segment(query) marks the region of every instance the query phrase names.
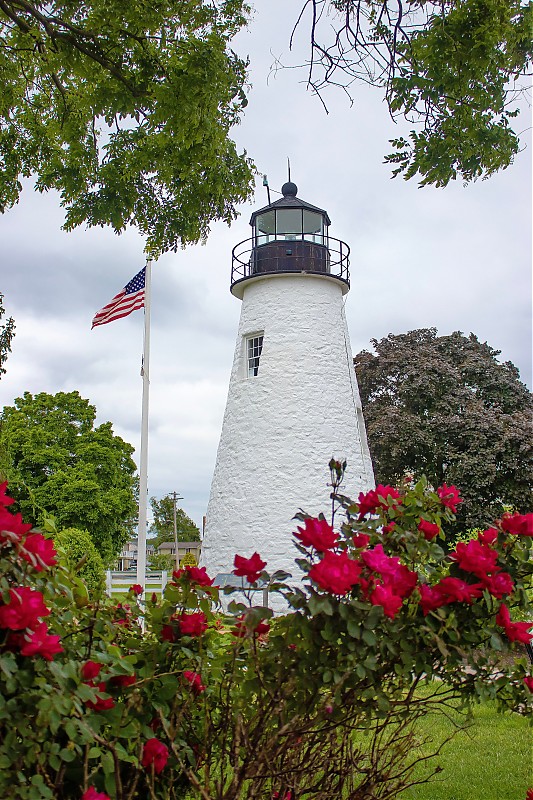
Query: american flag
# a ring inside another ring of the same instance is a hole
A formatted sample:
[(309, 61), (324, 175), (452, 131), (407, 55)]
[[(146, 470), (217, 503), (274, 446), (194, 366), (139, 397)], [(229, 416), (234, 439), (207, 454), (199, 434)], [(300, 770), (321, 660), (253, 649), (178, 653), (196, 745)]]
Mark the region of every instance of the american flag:
[(135, 310), (144, 307), (145, 289), (145, 276), (146, 266), (141, 271), (105, 306), (101, 310), (97, 312), (92, 321), (92, 328), (98, 325), (102, 325), (128, 315)]

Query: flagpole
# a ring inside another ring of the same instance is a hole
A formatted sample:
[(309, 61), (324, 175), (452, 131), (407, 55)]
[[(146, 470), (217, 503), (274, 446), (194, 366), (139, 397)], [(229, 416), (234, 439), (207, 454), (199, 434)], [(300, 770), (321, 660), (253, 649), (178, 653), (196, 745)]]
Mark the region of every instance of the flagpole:
[(151, 271), (152, 259), (148, 258), (146, 262), (145, 281), (144, 324), (144, 337), (142, 371), (143, 382), (141, 432), (139, 484), (138, 550), (137, 557), (137, 582), (145, 589), (146, 577), (146, 549), (148, 488), (147, 483), (148, 437), (149, 387), (150, 326), (151, 296)]

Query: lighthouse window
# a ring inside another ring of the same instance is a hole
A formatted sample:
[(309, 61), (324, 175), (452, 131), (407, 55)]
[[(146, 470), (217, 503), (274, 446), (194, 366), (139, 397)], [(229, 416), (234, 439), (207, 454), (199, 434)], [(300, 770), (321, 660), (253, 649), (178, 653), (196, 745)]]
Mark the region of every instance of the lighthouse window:
[(260, 358), (263, 344), (263, 335), (258, 335), (247, 339), (247, 353), (248, 377), (253, 377), (258, 375)]
[(323, 244), (323, 219), (322, 215), (317, 213), (305, 210), (303, 212), (303, 227), (304, 239), (319, 244)]

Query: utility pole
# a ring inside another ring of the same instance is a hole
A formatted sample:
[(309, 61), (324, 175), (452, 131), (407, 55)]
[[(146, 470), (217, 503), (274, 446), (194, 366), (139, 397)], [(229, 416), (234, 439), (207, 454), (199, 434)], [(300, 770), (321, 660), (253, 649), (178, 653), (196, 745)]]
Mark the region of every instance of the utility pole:
[(173, 501), (173, 527), (174, 531), (175, 553), (175, 564), (176, 572), (179, 568), (178, 542), (177, 527), (176, 504), (177, 499), (181, 500), (184, 498), (175, 492), (175, 491), (171, 493)]

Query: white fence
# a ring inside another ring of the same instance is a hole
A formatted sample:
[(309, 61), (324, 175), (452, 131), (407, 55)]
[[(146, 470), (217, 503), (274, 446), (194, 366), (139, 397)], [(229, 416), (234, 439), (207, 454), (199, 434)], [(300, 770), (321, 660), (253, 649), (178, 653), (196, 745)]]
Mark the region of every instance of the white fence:
[[(136, 571), (106, 571), (106, 592), (111, 597), (116, 594), (127, 594), (130, 587), (136, 583)], [(162, 593), (168, 581), (168, 575), (167, 571), (146, 572), (145, 592), (145, 596), (153, 592)]]

